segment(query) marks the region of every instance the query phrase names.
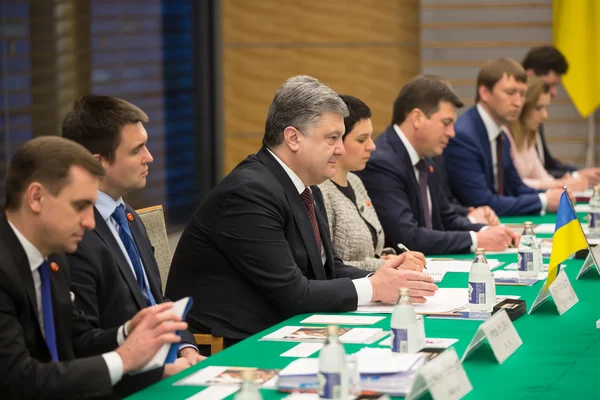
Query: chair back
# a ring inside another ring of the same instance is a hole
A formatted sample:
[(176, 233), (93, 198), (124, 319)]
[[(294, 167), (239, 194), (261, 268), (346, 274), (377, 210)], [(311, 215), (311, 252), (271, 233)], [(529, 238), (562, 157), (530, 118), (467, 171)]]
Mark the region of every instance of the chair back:
[(146, 229), (151, 243), (154, 248), (154, 254), (158, 264), (160, 273), (163, 293), (164, 294), (167, 280), (172, 259), (171, 256), (163, 209), (162, 205), (158, 205), (137, 210), (136, 211), (140, 217)]

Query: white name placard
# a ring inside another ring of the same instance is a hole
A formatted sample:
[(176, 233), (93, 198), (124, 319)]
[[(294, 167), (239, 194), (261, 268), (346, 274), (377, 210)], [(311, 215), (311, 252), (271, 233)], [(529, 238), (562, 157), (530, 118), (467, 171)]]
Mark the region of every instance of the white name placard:
[(462, 358), (463, 361), (479, 347), (483, 343), (484, 339), (487, 339), (497, 361), (501, 364), (517, 350), (523, 343), (511, 320), (505, 310), (500, 310), (487, 320), (482, 323), (477, 330), (472, 340), (468, 346)]
[(472, 386), (454, 348), (449, 348), (430, 361), (425, 364), (418, 370), (410, 392), (406, 397), (406, 400), (412, 400), (418, 398), (428, 391), (434, 400), (457, 400), (462, 398), (472, 390)]
[(560, 270), (559, 274), (552, 284), (548, 287), (550, 292), (560, 315), (561, 315), (567, 311), (578, 302), (578, 298), (564, 270)]

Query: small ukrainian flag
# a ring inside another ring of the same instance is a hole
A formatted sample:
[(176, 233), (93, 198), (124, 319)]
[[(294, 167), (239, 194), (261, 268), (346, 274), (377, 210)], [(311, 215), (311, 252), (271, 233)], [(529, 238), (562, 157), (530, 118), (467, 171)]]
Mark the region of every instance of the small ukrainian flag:
[(582, 228), (570, 201), (566, 189), (561, 196), (556, 221), (549, 267), (547, 280), (544, 287), (549, 287), (556, 278), (559, 272), (558, 265), (577, 251), (588, 248), (588, 244)]

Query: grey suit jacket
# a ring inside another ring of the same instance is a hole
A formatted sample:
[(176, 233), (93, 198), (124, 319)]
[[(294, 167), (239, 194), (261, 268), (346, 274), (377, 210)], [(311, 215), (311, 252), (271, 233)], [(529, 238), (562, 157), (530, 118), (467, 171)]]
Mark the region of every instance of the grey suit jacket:
[[(384, 236), (383, 229), (378, 218), (373, 205), (363, 184), (359, 177), (349, 172), (347, 179), (354, 191), (357, 204), (353, 204), (329, 179), (319, 186), (322, 192), (328, 219), (333, 246), (336, 252), (345, 264), (352, 265), (365, 270), (376, 271), (385, 261), (374, 256), (381, 256), (384, 242)], [(373, 240), (367, 223), (371, 225), (377, 233), (377, 246), (373, 247)]]

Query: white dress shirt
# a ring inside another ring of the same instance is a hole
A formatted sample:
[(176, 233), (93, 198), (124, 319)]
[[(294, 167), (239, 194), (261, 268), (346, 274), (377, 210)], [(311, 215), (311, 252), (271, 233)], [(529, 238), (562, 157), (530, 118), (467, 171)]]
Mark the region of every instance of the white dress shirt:
[[(497, 170), (496, 139), (504, 128), (502, 126), (498, 126), (492, 118), (486, 111), (480, 103), (477, 103), (476, 107), (479, 114), (482, 119), (488, 135), (492, 159), (494, 180), (494, 187), (498, 190)], [(545, 215), (547, 206), (547, 199), (545, 193), (537, 193), (541, 203), (541, 210), (540, 215)]]
[[(394, 124), (393, 127), (400, 139), (404, 145), (409, 155), (413, 169), (417, 182), (419, 182), (419, 171), (415, 165), (420, 161), (421, 158), (416, 151), (408, 139), (397, 124)], [(469, 231), (472, 243), (470, 249), (471, 252), (474, 252), (477, 247), (477, 242), (478, 244), (476, 233), (473, 231)], [(427, 185), (427, 198), (429, 214), (429, 219), (431, 219), (432, 206), (431, 197), (430, 191)]]
[[(96, 208), (108, 226), (129, 265), (134, 277), (136, 277), (136, 273), (128, 253), (119, 235), (120, 228), (118, 223), (112, 216), (113, 213), (119, 205), (125, 206), (124, 202), (122, 198), (115, 200), (104, 192), (98, 190), (98, 198), (95, 204)], [(140, 257), (139, 260), (141, 266), (142, 264), (142, 272), (146, 287), (150, 291), (150, 287), (144, 265)], [(183, 343), (178, 346), (180, 351), (187, 347), (191, 347), (197, 350), (196, 347), (189, 343)], [(119, 335), (124, 335), (123, 326), (119, 330)]]
[[(373, 291), (371, 283), (369, 279), (366, 276), (365, 278), (353, 279), (352, 281), (355, 287), (357, 294), (359, 307), (372, 301)], [(282, 167), (292, 181), (299, 194), (299, 195), (304, 191), (306, 187), (302, 181), (293, 170), (292, 170), (268, 148), (269, 153), (273, 156)], [(324, 265), (326, 261), (326, 256), (324, 246), (321, 246), (321, 259)]]
[[(45, 338), (45, 333), (43, 317), (43, 311), (41, 295), (41, 280), (39, 268), (45, 259), (37, 248), (29, 241), (22, 234), (9, 220), (9, 225), (16, 235), (26, 254), (32, 274), (34, 283), (36, 298), (38, 317), (42, 333)], [(101, 354), (107, 366), (109, 373), (112, 385), (114, 385), (121, 380), (123, 373), (123, 363), (121, 358), (116, 351)]]

